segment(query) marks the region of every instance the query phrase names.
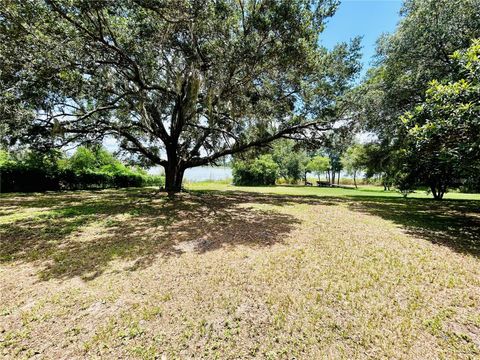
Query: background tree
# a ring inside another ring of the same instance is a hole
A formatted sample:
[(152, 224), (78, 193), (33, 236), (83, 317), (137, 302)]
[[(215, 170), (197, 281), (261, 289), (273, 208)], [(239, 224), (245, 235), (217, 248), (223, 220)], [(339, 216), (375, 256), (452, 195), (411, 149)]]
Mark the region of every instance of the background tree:
[(334, 185), (336, 180), (338, 185), (340, 181), (341, 172), (343, 168), (343, 165), (341, 160), (344, 153), (352, 141), (353, 135), (354, 135), (352, 129), (348, 126), (343, 126), (341, 127), (337, 127), (334, 131), (330, 131), (325, 134), (322, 148), (329, 159), (330, 167), (329, 171), (330, 175), (331, 184)]
[(301, 143), (296, 143), (292, 140), (284, 139), (283, 140), (277, 141), (273, 144), (272, 159), (278, 164), (279, 170), (279, 176), (292, 183), (296, 183), (300, 180), (305, 180), (309, 157), (304, 149), (302, 148)]
[(50, 0), (28, 2), (17, 0), (1, 0), (0, 8), (1, 128), (3, 141), (12, 144), (20, 140), (34, 147), (61, 146), (71, 142), (99, 141), (108, 135), (116, 138), (123, 149), (136, 157), (165, 168), (166, 190), (172, 193), (180, 190), (185, 168), (214, 163), (223, 157), (294, 134), (301, 137), (329, 128), (338, 116), (337, 100), (348, 87), (358, 68), (358, 39), (349, 46), (343, 43), (330, 52), (319, 45), (319, 35), (323, 29), (325, 20), (334, 13), (337, 3), (331, 0), (258, 1), (127, 0), (112, 1)]
[(375, 178), (379, 179), (385, 191), (389, 191), (394, 184), (396, 174), (398, 170), (397, 163), (398, 165), (398, 157), (399, 151), (393, 151), (390, 149), (383, 143), (372, 142), (364, 145), (365, 154), (365, 176), (370, 179)]
[(69, 157), (64, 152), (57, 149), (51, 149), (47, 151), (39, 151), (28, 149), (8, 152), (0, 150), (0, 188), (2, 192), (29, 192), (88, 189), (92, 188), (133, 187), (150, 186), (154, 185), (159, 186), (163, 183), (163, 178), (159, 176), (148, 175), (145, 170), (127, 166), (112, 154), (100, 146), (90, 148), (84, 147), (78, 147), (73, 155)]
[(361, 121), (363, 129), (375, 135), (376, 141), (368, 149), (369, 158), (367, 175), (381, 174), (383, 184), (387, 188), (394, 183), (413, 184), (404, 167), (405, 163), (404, 157), (409, 151), (408, 129), (400, 119), (406, 112), (413, 110), (425, 101), (430, 81), (437, 79), (444, 81), (455, 81), (459, 79), (459, 64), (450, 56), (454, 51), (467, 49), (472, 39), (480, 36), (480, 2), (476, 0), (405, 0), (401, 12), (402, 18), (393, 34), (385, 35), (378, 40), (376, 65), (368, 72), (367, 79), (353, 91), (355, 103), (352, 110)]
[(114, 158), (112, 154), (111, 154), (101, 146), (95, 145), (97, 146), (85, 147), (81, 146), (77, 148), (74, 154), (70, 158), (67, 166), (74, 171), (78, 171), (97, 170), (105, 166), (117, 164), (118, 160)]
[(326, 174), (330, 167), (330, 161), (328, 157), (318, 155), (316, 156), (312, 157), (307, 166), (308, 171), (313, 173), (317, 175), (319, 182), (321, 174)]
[(246, 160), (238, 160), (234, 161), (232, 170), (233, 176), (233, 183), (236, 185), (250, 186), (255, 185), (275, 185), (276, 180), (279, 175), (279, 167), (270, 154), (264, 154), (257, 158)]
[(344, 169), (346, 170), (347, 174), (352, 175), (353, 177), (355, 188), (357, 188), (356, 177), (358, 172), (364, 169), (366, 165), (367, 161), (365, 147), (360, 144), (354, 144), (347, 149), (341, 160)]
[(459, 183), (459, 179), (470, 179), (478, 176), (480, 165), (480, 40), (475, 40), (468, 50), (455, 52), (451, 59), (460, 65), (457, 77), (462, 79), (455, 81), (432, 81), (426, 93), (426, 101), (407, 114), (403, 118), (409, 135), (409, 160), (406, 167), (411, 176), (428, 185), (435, 199), (441, 199), (449, 186)]

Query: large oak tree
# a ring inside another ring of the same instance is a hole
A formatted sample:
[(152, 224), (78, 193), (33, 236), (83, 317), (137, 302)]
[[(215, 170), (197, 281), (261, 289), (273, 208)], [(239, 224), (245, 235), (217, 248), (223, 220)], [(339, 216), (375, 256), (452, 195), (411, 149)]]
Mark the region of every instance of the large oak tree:
[(337, 3), (333, 0), (291, 0), (287, 1), (259, 0), (0, 0), (0, 83), (2, 94), (0, 102), (0, 131), (4, 142), (15, 143), (22, 142), (34, 147), (55, 146), (101, 140), (107, 136), (115, 137), (123, 149), (136, 157), (165, 168), (167, 192), (180, 191), (184, 171), (188, 168), (213, 163), (221, 158), (283, 137), (312, 135), (330, 127), (338, 116), (338, 101), (358, 69), (358, 41), (337, 46), (333, 51), (327, 51), (318, 41), (326, 19), (334, 13)]

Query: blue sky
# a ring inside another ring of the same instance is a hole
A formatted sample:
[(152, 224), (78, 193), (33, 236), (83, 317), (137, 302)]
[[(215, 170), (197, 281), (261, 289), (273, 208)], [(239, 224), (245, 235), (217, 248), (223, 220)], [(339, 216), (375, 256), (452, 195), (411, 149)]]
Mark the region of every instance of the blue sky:
[(340, 42), (347, 42), (356, 36), (363, 36), (362, 44), (363, 62), (363, 75), (369, 66), (372, 57), (375, 53), (375, 42), (382, 33), (389, 33), (393, 32), (400, 18), (399, 13), (402, 4), (402, 0), (341, 0), (341, 3), (334, 16), (329, 19), (325, 30), (321, 35), (321, 41), (324, 46), (331, 48), (336, 44)]

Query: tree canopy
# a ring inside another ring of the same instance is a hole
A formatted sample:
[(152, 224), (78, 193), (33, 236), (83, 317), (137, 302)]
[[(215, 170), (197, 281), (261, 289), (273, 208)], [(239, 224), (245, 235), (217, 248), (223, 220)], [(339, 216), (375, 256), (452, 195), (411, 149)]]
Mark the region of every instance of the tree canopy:
[(341, 159), (342, 164), (347, 173), (353, 176), (354, 184), (357, 189), (356, 177), (358, 172), (365, 168), (367, 163), (366, 156), (366, 151), (364, 146), (360, 144), (354, 144), (348, 148), (345, 152)]
[(309, 158), (305, 150), (299, 144), (292, 140), (284, 139), (277, 141), (273, 144), (272, 158), (279, 165), (279, 176), (292, 183), (295, 183), (299, 180), (304, 179), (307, 165), (309, 160)]
[(380, 38), (378, 42), (376, 64), (368, 73), (366, 80), (353, 91), (355, 102), (353, 110), (361, 121), (363, 129), (374, 134), (376, 141), (367, 147), (367, 175), (381, 174), (386, 189), (395, 182), (404, 192), (416, 185), (425, 185), (431, 188), (435, 198), (441, 198), (449, 185), (458, 185), (472, 177), (478, 165), (474, 164), (475, 155), (476, 127), (469, 117), (473, 117), (479, 101), (475, 94), (475, 74), (468, 69), (476, 66), (471, 49), (467, 51), (473, 40), (480, 37), (480, 2), (476, 0), (405, 0), (402, 9), (402, 18), (395, 32)]
[(459, 81), (447, 81), (432, 80), (427, 91), (425, 101), (410, 112), (406, 113), (402, 118), (408, 131), (409, 149), (409, 159), (405, 166), (406, 171), (414, 177), (428, 184), (435, 198), (441, 198), (449, 186), (458, 183), (460, 179), (478, 181), (477, 177), (480, 172), (480, 70), (480, 40), (476, 39), (468, 50), (455, 52), (451, 58), (460, 66), (458, 73)]
[(317, 155), (310, 159), (310, 160), (307, 165), (307, 169), (309, 172), (313, 172), (318, 178), (318, 180), (320, 180), (320, 176), (324, 173), (330, 169), (330, 161), (328, 157)]
[(136, 157), (165, 168), (167, 191), (179, 191), (185, 168), (213, 163), (224, 156), (262, 145), (279, 138), (295, 136), (306, 137), (330, 127), (339, 116), (337, 99), (345, 92), (358, 69), (359, 40), (340, 45), (330, 52), (318, 44), (326, 19), (335, 12), (337, 0), (296, 0), (292, 1), (252, 0), (231, 1), (149, 0), (88, 1), (84, 0), (46, 0), (42, 1), (0, 0), (0, 84), (3, 95), (0, 104), (2, 140), (10, 145), (23, 142), (36, 147), (46, 147), (101, 140), (108, 136), (116, 138), (123, 149)]
[(457, 65), (451, 56), (455, 51), (468, 48), (474, 38), (480, 37), (480, 2), (476, 0), (405, 0), (401, 12), (402, 17), (395, 32), (391, 34), (387, 34), (378, 39), (376, 65), (369, 72), (367, 80), (356, 90), (362, 94), (359, 114), (367, 130), (375, 132), (381, 141), (385, 141), (389, 145), (406, 134), (399, 117), (423, 101), (430, 81), (437, 79), (452, 79), (457, 73)]

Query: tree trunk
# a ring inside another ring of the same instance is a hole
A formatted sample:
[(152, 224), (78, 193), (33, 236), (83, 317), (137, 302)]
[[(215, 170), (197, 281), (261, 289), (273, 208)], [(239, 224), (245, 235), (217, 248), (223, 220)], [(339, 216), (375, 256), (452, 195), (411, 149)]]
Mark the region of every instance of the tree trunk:
[(337, 184), (338, 185), (340, 185), (340, 171), (338, 171)]
[(441, 184), (431, 184), (430, 187), (431, 190), (434, 198), (436, 200), (442, 200), (444, 195), (446, 191), (446, 186), (442, 186)]
[(331, 176), (331, 184), (334, 185), (335, 185), (335, 176), (336, 172), (332, 169)]
[(170, 196), (182, 190), (182, 184), (184, 172), (184, 169), (177, 166), (172, 166), (169, 164), (165, 169), (165, 190), (168, 194)]
[(354, 171), (353, 174), (354, 185), (357, 190), (358, 187), (356, 181), (356, 171)]
[(167, 148), (167, 164), (165, 167), (165, 190), (171, 198), (175, 193), (182, 191), (182, 185), (183, 177), (185, 169), (178, 159), (176, 152), (176, 147)]

